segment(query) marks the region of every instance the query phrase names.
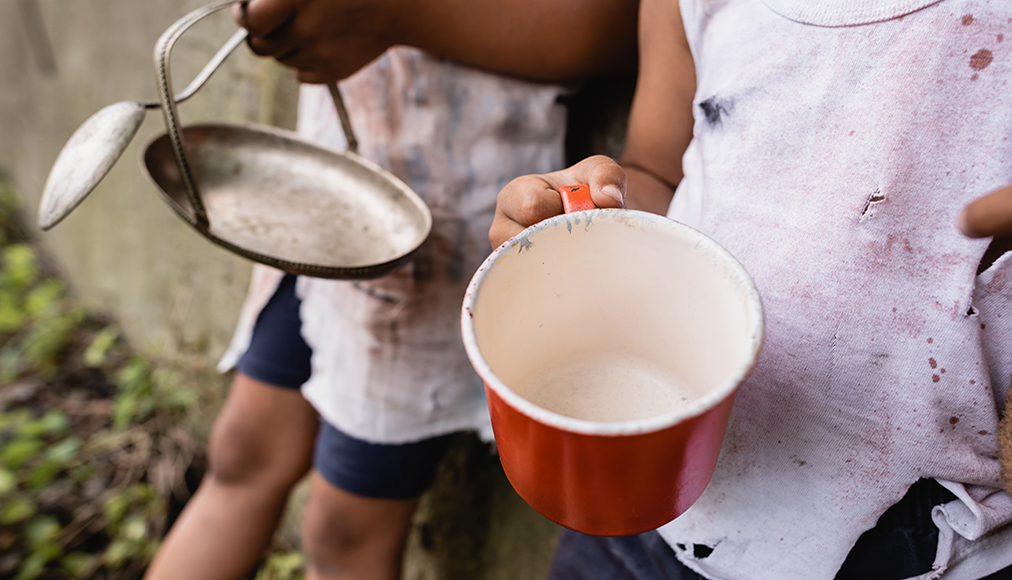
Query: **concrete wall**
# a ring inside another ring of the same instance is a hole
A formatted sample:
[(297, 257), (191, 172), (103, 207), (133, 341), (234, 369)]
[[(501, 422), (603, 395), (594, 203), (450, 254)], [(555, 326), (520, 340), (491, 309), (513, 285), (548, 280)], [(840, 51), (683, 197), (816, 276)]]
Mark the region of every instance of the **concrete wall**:
[[(74, 213), (42, 238), (55, 252), (80, 295), (91, 305), (115, 313), (136, 345), (158, 348), (170, 355), (180, 348), (214, 355), (221, 353), (228, 339), (248, 280), (249, 264), (204, 241), (168, 210), (138, 169), (138, 150), (151, 136), (165, 130), (159, 110), (152, 110), (133, 143), (107, 177)], [(55, 157), (74, 130), (94, 112), (117, 101), (154, 99), (156, 95), (152, 51), (158, 36), (182, 14), (201, 5), (201, 1), (66, 0), (19, 0), (0, 2), (0, 167), (5, 167), (24, 194), (28, 212), (33, 219), (41, 191)], [(184, 122), (204, 120), (259, 121), (292, 126), (297, 95), (289, 74), (269, 62), (254, 59), (241, 49), (195, 98), (180, 107)], [(175, 86), (182, 88), (236, 27), (225, 12), (204, 21), (180, 41), (174, 60)], [(45, 31), (32, 24), (33, 7), (37, 7)], [(47, 67), (45, 54), (51, 45), (53, 68)]]
[[(154, 109), (118, 164), (84, 203), (51, 232), (41, 234), (81, 298), (90, 306), (115, 315), (135, 345), (171, 357), (185, 356), (213, 364), (226, 346), (246, 289), (250, 264), (216, 247), (193, 232), (166, 207), (138, 169), (138, 149), (163, 128), (161, 113)], [(117, 101), (154, 99), (156, 94), (151, 52), (158, 36), (182, 14), (203, 4), (202, 0), (11, 0), (0, 2), (0, 163), (23, 193), (32, 221), (49, 168), (73, 131), (94, 112)], [(543, 579), (560, 529), (534, 512), (513, 492), (488, 448), (469, 436), (462, 436), (441, 470), (434, 490), (424, 498), (409, 545), (405, 575), (412, 580), (461, 579)], [(298, 92), (291, 73), (240, 48), (196, 97), (179, 108), (183, 121), (251, 121), (293, 127)], [(572, 109), (581, 129), (570, 143), (575, 153), (614, 152), (621, 143), (630, 83), (594, 85), (607, 97), (600, 101), (576, 98)], [(181, 40), (174, 53), (175, 86), (180, 90), (236, 28), (224, 11), (200, 24)]]

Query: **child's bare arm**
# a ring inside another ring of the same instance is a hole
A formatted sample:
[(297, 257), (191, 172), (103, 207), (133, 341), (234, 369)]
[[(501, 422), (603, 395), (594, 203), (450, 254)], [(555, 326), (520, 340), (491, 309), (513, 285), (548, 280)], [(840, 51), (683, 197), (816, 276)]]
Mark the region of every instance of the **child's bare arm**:
[(557, 187), (586, 182), (598, 207), (618, 207), (623, 196), (627, 207), (665, 214), (675, 189), (682, 176), (681, 158), (692, 136), (692, 104), (695, 88), (695, 73), (677, 2), (665, 0), (641, 0), (639, 26), (640, 64), (625, 150), (621, 157), (621, 167), (606, 157), (591, 157), (563, 171), (542, 175), (524, 176), (513, 181), (500, 192), (490, 238), (494, 248), (530, 225), (563, 211)]
[(297, 69), (302, 82), (325, 82), (345, 78), (396, 44), (410, 45), (456, 61), (502, 73), (547, 80), (565, 80), (634, 70), (636, 54), (636, 0), (421, 0), (252, 0), (234, 11), (237, 21), (250, 31), (250, 46), (256, 53), (277, 58), (280, 62)]
[(691, 139), (693, 126), (692, 103), (695, 90), (695, 70), (677, 3), (665, 0), (643, 0), (640, 11), (639, 40), (641, 52), (637, 85), (630, 116), (627, 139), (620, 161), (628, 173), (629, 186), (627, 207), (662, 214), (666, 213), (675, 189), (682, 177), (682, 156)]

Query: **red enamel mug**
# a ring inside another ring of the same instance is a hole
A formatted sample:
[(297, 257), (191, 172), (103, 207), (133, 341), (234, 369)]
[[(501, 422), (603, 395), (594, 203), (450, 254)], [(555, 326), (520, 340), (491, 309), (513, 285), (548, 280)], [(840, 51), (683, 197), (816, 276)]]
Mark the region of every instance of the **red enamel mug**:
[(592, 209), (587, 185), (561, 189), (568, 212), (532, 226), (494, 250), (472, 278), (462, 308), (462, 337), (468, 356), (483, 381), (497, 447), (505, 473), (517, 493), (539, 513), (561, 525), (588, 534), (604, 536), (630, 535), (655, 529), (681, 515), (699, 498), (713, 474), (736, 390), (754, 366), (763, 338), (763, 315), (759, 296), (749, 275), (729, 253), (699, 231), (664, 217), (634, 210)]

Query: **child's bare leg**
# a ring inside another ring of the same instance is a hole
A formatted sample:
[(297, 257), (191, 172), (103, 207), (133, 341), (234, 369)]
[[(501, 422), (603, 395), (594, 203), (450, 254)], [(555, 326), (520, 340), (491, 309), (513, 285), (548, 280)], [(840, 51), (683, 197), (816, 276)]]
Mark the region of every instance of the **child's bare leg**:
[(418, 499), (400, 500), (370, 498), (349, 493), (330, 484), (315, 471), (312, 476), (309, 498), (303, 516), (303, 548), (309, 562), (306, 580), (392, 580), (400, 578), (402, 555), (414, 511), (418, 503)]
[(309, 469), (318, 425), (316, 413), (298, 390), (276, 388), (241, 374), (237, 374), (225, 405), (214, 426), (209, 445), (209, 470), (197, 491), (170, 532), (145, 577), (149, 580), (224, 580), (241, 578), (251, 570), (271, 539), (291, 489)]

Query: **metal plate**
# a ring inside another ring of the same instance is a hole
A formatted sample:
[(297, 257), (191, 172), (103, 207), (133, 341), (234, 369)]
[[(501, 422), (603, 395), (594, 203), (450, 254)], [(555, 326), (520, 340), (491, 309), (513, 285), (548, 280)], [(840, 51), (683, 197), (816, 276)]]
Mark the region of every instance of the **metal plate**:
[(152, 139), (142, 151), (142, 169), (176, 213), (211, 240), (248, 258), (295, 273), (328, 278), (369, 278), (384, 275), (405, 262), (427, 237), (431, 229), (431, 212), (417, 194), (390, 173), (354, 153), (332, 150), (304, 140), (294, 133), (273, 128), (219, 124), (185, 126), (182, 132), (186, 151), (210, 224), (206, 230), (198, 226), (179, 173), (167, 133)]

